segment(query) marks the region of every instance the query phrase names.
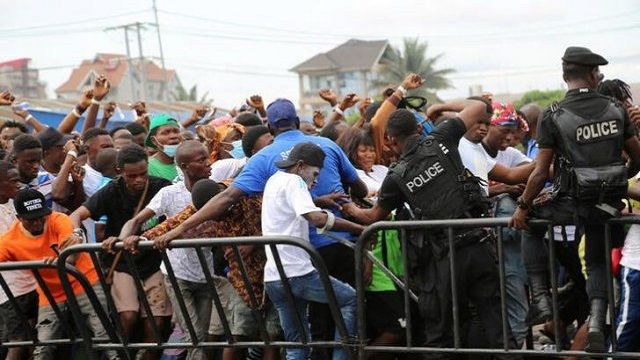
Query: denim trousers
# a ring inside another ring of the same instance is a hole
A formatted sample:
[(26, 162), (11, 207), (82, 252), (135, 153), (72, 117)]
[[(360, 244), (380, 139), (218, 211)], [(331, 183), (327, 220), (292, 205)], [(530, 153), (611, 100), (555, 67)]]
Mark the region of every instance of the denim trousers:
[[(278, 312), (286, 341), (298, 342), (311, 340), (309, 322), (307, 315), (309, 301), (328, 303), (328, 299), (318, 272), (314, 270), (308, 274), (288, 279), (294, 302), (290, 305), (282, 280), (265, 282), (265, 290)], [(355, 335), (356, 321), (356, 294), (354, 288), (330, 276), (330, 281), (343, 319), (349, 336)], [(298, 360), (307, 359), (309, 355), (309, 348), (286, 348), (286, 360)], [(336, 348), (333, 352), (333, 360), (340, 360), (347, 359), (347, 355), (343, 348)], [(336, 329), (335, 339), (340, 341), (340, 335)]]
[[(521, 347), (526, 337), (528, 329), (526, 321), (528, 310), (528, 298), (526, 292), (527, 275), (522, 254), (522, 242), (521, 233), (515, 229), (507, 228), (502, 228), (503, 248), (503, 257), (505, 273), (506, 299), (508, 322), (517, 346)], [(508, 194), (502, 194), (495, 197), (495, 217), (511, 217), (515, 211), (517, 205), (515, 200)]]

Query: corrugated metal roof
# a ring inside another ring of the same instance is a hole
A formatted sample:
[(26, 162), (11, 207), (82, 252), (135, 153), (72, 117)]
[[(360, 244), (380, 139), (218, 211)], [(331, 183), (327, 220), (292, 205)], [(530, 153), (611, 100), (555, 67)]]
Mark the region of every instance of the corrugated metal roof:
[[(77, 105), (77, 101), (68, 101), (48, 99), (20, 99), (30, 103), (31, 107), (29, 111), (36, 119), (45, 124), (51, 126), (56, 127), (63, 118)], [(199, 103), (187, 101), (165, 103), (161, 102), (146, 102), (147, 108), (151, 116), (161, 113), (168, 113), (178, 120), (182, 120), (188, 118)], [(122, 112), (124, 119), (120, 118), (119, 114), (114, 114), (106, 127), (110, 128), (124, 125), (134, 120), (134, 114), (129, 108), (129, 103), (117, 103)], [(9, 106), (2, 106), (0, 109), (0, 120), (7, 120), (22, 121), (22, 119), (14, 114)], [(76, 125), (75, 130), (81, 131), (85, 117), (83, 116)], [(219, 109), (216, 113), (216, 117), (228, 113), (227, 109)], [(100, 109), (97, 118), (97, 123), (102, 116), (102, 109)]]

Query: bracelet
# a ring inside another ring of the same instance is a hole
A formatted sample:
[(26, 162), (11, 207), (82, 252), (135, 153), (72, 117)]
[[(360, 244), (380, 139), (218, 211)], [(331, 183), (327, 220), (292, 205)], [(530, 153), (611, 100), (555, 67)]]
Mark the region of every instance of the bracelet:
[(69, 151), (68, 151), (66, 155), (69, 156), (74, 157), (72, 158), (77, 159), (78, 155), (76, 151), (71, 150)]
[(82, 115), (78, 112), (76, 108), (75, 107), (72, 111), (72, 114), (78, 118), (80, 118)]
[(344, 116), (344, 113), (342, 109), (341, 110), (338, 105), (333, 108), (333, 111), (341, 115), (342, 116)]
[(404, 87), (401, 85), (396, 88), (396, 90), (397, 90), (401, 92), (403, 97), (406, 97), (407, 93), (408, 90)]
[(75, 109), (77, 113), (82, 114), (87, 110), (87, 107), (84, 107), (80, 105), (76, 105)]
[(101, 105), (101, 101), (98, 100), (94, 98), (91, 99), (91, 104), (100, 105)]
[(25, 122), (29, 122), (27, 121), (31, 120), (35, 118), (30, 114), (29, 114), (24, 118)]
[(323, 234), (328, 231), (332, 229), (335, 222), (335, 216), (332, 212), (325, 210), (321, 211), (327, 214), (327, 219), (323, 227), (319, 228), (317, 228), (317, 233), (319, 234)]

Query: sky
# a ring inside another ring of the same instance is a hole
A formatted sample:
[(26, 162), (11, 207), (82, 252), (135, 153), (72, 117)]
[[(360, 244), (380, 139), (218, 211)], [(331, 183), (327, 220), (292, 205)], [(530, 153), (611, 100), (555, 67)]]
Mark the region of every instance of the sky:
[[(318, 53), (328, 51), (351, 38), (370, 40), (386, 39), (394, 46), (401, 46), (403, 38), (416, 37), (429, 43), (427, 57), (443, 54), (435, 68), (451, 68), (456, 71), (450, 77), (455, 88), (437, 93), (444, 99), (467, 96), (471, 85), (482, 85), (483, 90), (496, 94), (563, 88), (560, 59), (566, 46), (585, 46), (606, 57), (611, 63), (601, 69), (606, 78), (620, 78), (628, 82), (640, 82), (640, 0), (507, 0), (461, 1), (407, 0), (237, 1), (156, 0), (159, 26), (166, 66), (176, 71), (186, 89), (197, 84), (200, 96), (206, 92), (218, 107), (229, 108), (239, 104), (250, 95), (261, 94), (267, 103), (280, 96), (298, 101), (298, 77), (288, 70)], [(47, 83), (48, 97), (55, 97), (54, 89), (63, 83), (83, 59), (92, 59), (96, 53), (126, 53), (123, 31), (106, 29), (135, 22), (155, 23), (152, 0), (111, 0), (104, 2), (69, 0), (59, 1), (21, 0), (13, 5), (4, 7), (0, 17), (0, 61), (29, 56), (33, 67), (40, 69), (40, 78)], [(143, 56), (159, 60), (160, 53), (156, 26), (149, 25), (142, 35)], [(136, 38), (130, 36), (131, 56), (139, 56)]]

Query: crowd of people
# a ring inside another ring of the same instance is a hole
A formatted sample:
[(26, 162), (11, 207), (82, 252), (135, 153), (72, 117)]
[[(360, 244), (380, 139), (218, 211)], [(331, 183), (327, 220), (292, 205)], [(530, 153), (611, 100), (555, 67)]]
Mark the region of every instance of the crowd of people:
[[(373, 346), (405, 346), (406, 318), (403, 292), (387, 272), (401, 278), (407, 268), (411, 292), (417, 296), (411, 307), (413, 347), (453, 348), (455, 327), (459, 329), (462, 347), (523, 349), (529, 327), (541, 324), (545, 337), (561, 337), (564, 348), (606, 353), (614, 337), (619, 351), (639, 351), (640, 227), (611, 226), (613, 243), (623, 256), (615, 261), (622, 296), (613, 315), (617, 333), (608, 335), (604, 222), (628, 210), (623, 198), (640, 199), (640, 187), (632, 180), (640, 168), (640, 146), (636, 128), (640, 123), (640, 113), (625, 82), (604, 79), (599, 69), (607, 60), (583, 47), (569, 47), (562, 58), (563, 77), (569, 88), (565, 98), (546, 109), (531, 103), (520, 108), (492, 101), (491, 93), (441, 105), (406, 99), (409, 92), (425, 85), (425, 79), (413, 73), (372, 100), (348, 93), (341, 99), (329, 88), (317, 94), (334, 108), (329, 115), (316, 110), (312, 122), (301, 121), (291, 100), (277, 98), (266, 107), (261, 96), (252, 95), (227, 115), (215, 118), (208, 106), (199, 106), (183, 121), (168, 114), (149, 114), (143, 100), (131, 105), (138, 118), (122, 128), (108, 125), (116, 104), (108, 101), (109, 79), (100, 75), (56, 128), (43, 125), (30, 112), (13, 108), (22, 121), (5, 121), (0, 127), (0, 262), (37, 260), (52, 264), (63, 249), (86, 241), (103, 244), (97, 264), (85, 252), (66, 258), (84, 276), (104, 308), (111, 297), (123, 342), (158, 343), (177, 336), (183, 341), (262, 340), (310, 341), (335, 340), (348, 342), (357, 335), (354, 251), (344, 243), (355, 242), (367, 225), (383, 220), (432, 220), (510, 217), (510, 228), (502, 228), (507, 335), (503, 333), (496, 237), (493, 228), (407, 230), (406, 249), (397, 230), (381, 231), (367, 242), (367, 253), (389, 270), (385, 271), (365, 257), (364, 270), (367, 334), (359, 334)], [(3, 342), (30, 340), (34, 328), (40, 341), (61, 338), (67, 326), (57, 312), (69, 301), (55, 270), (40, 270), (41, 282), (29, 271), (3, 271), (1, 275), (11, 296), (0, 289), (0, 316)], [(323, 259), (344, 325), (337, 331), (320, 274), (305, 249), (290, 245), (262, 246), (215, 246), (205, 251), (187, 247), (171, 247), (182, 239), (261, 236), (293, 236), (309, 242)], [(259, 359), (348, 359), (348, 351), (341, 347), (244, 349), (228, 346), (220, 354), (199, 348), (189, 348), (186, 358)], [(105, 330), (79, 280), (70, 279), (75, 298), (95, 338), (107, 338)], [(57, 355), (55, 346), (5, 348), (6, 359), (52, 359)], [(558, 272), (559, 324), (553, 324), (548, 247), (555, 242)], [(554, 233), (527, 223), (530, 216), (554, 222)], [(393, 359), (411, 356), (386, 352), (369, 352), (368, 359)], [(158, 359), (164, 355), (152, 347), (139, 353), (143, 359)], [(8, 91), (0, 93), (0, 106), (12, 106), (16, 98)], [(350, 110), (360, 115), (356, 123), (348, 123), (344, 114)], [(428, 353), (425, 359), (453, 358), (451, 354)], [(455, 283), (451, 279), (451, 254), (455, 252)], [(454, 317), (452, 291), (457, 294), (458, 316)], [(139, 248), (140, 241), (153, 241), (153, 248)], [(104, 352), (109, 359), (122, 357), (114, 350)], [(99, 282), (101, 273), (109, 287), (107, 294)], [(81, 133), (73, 130), (84, 115)], [(519, 358), (511, 353), (497, 358)]]

